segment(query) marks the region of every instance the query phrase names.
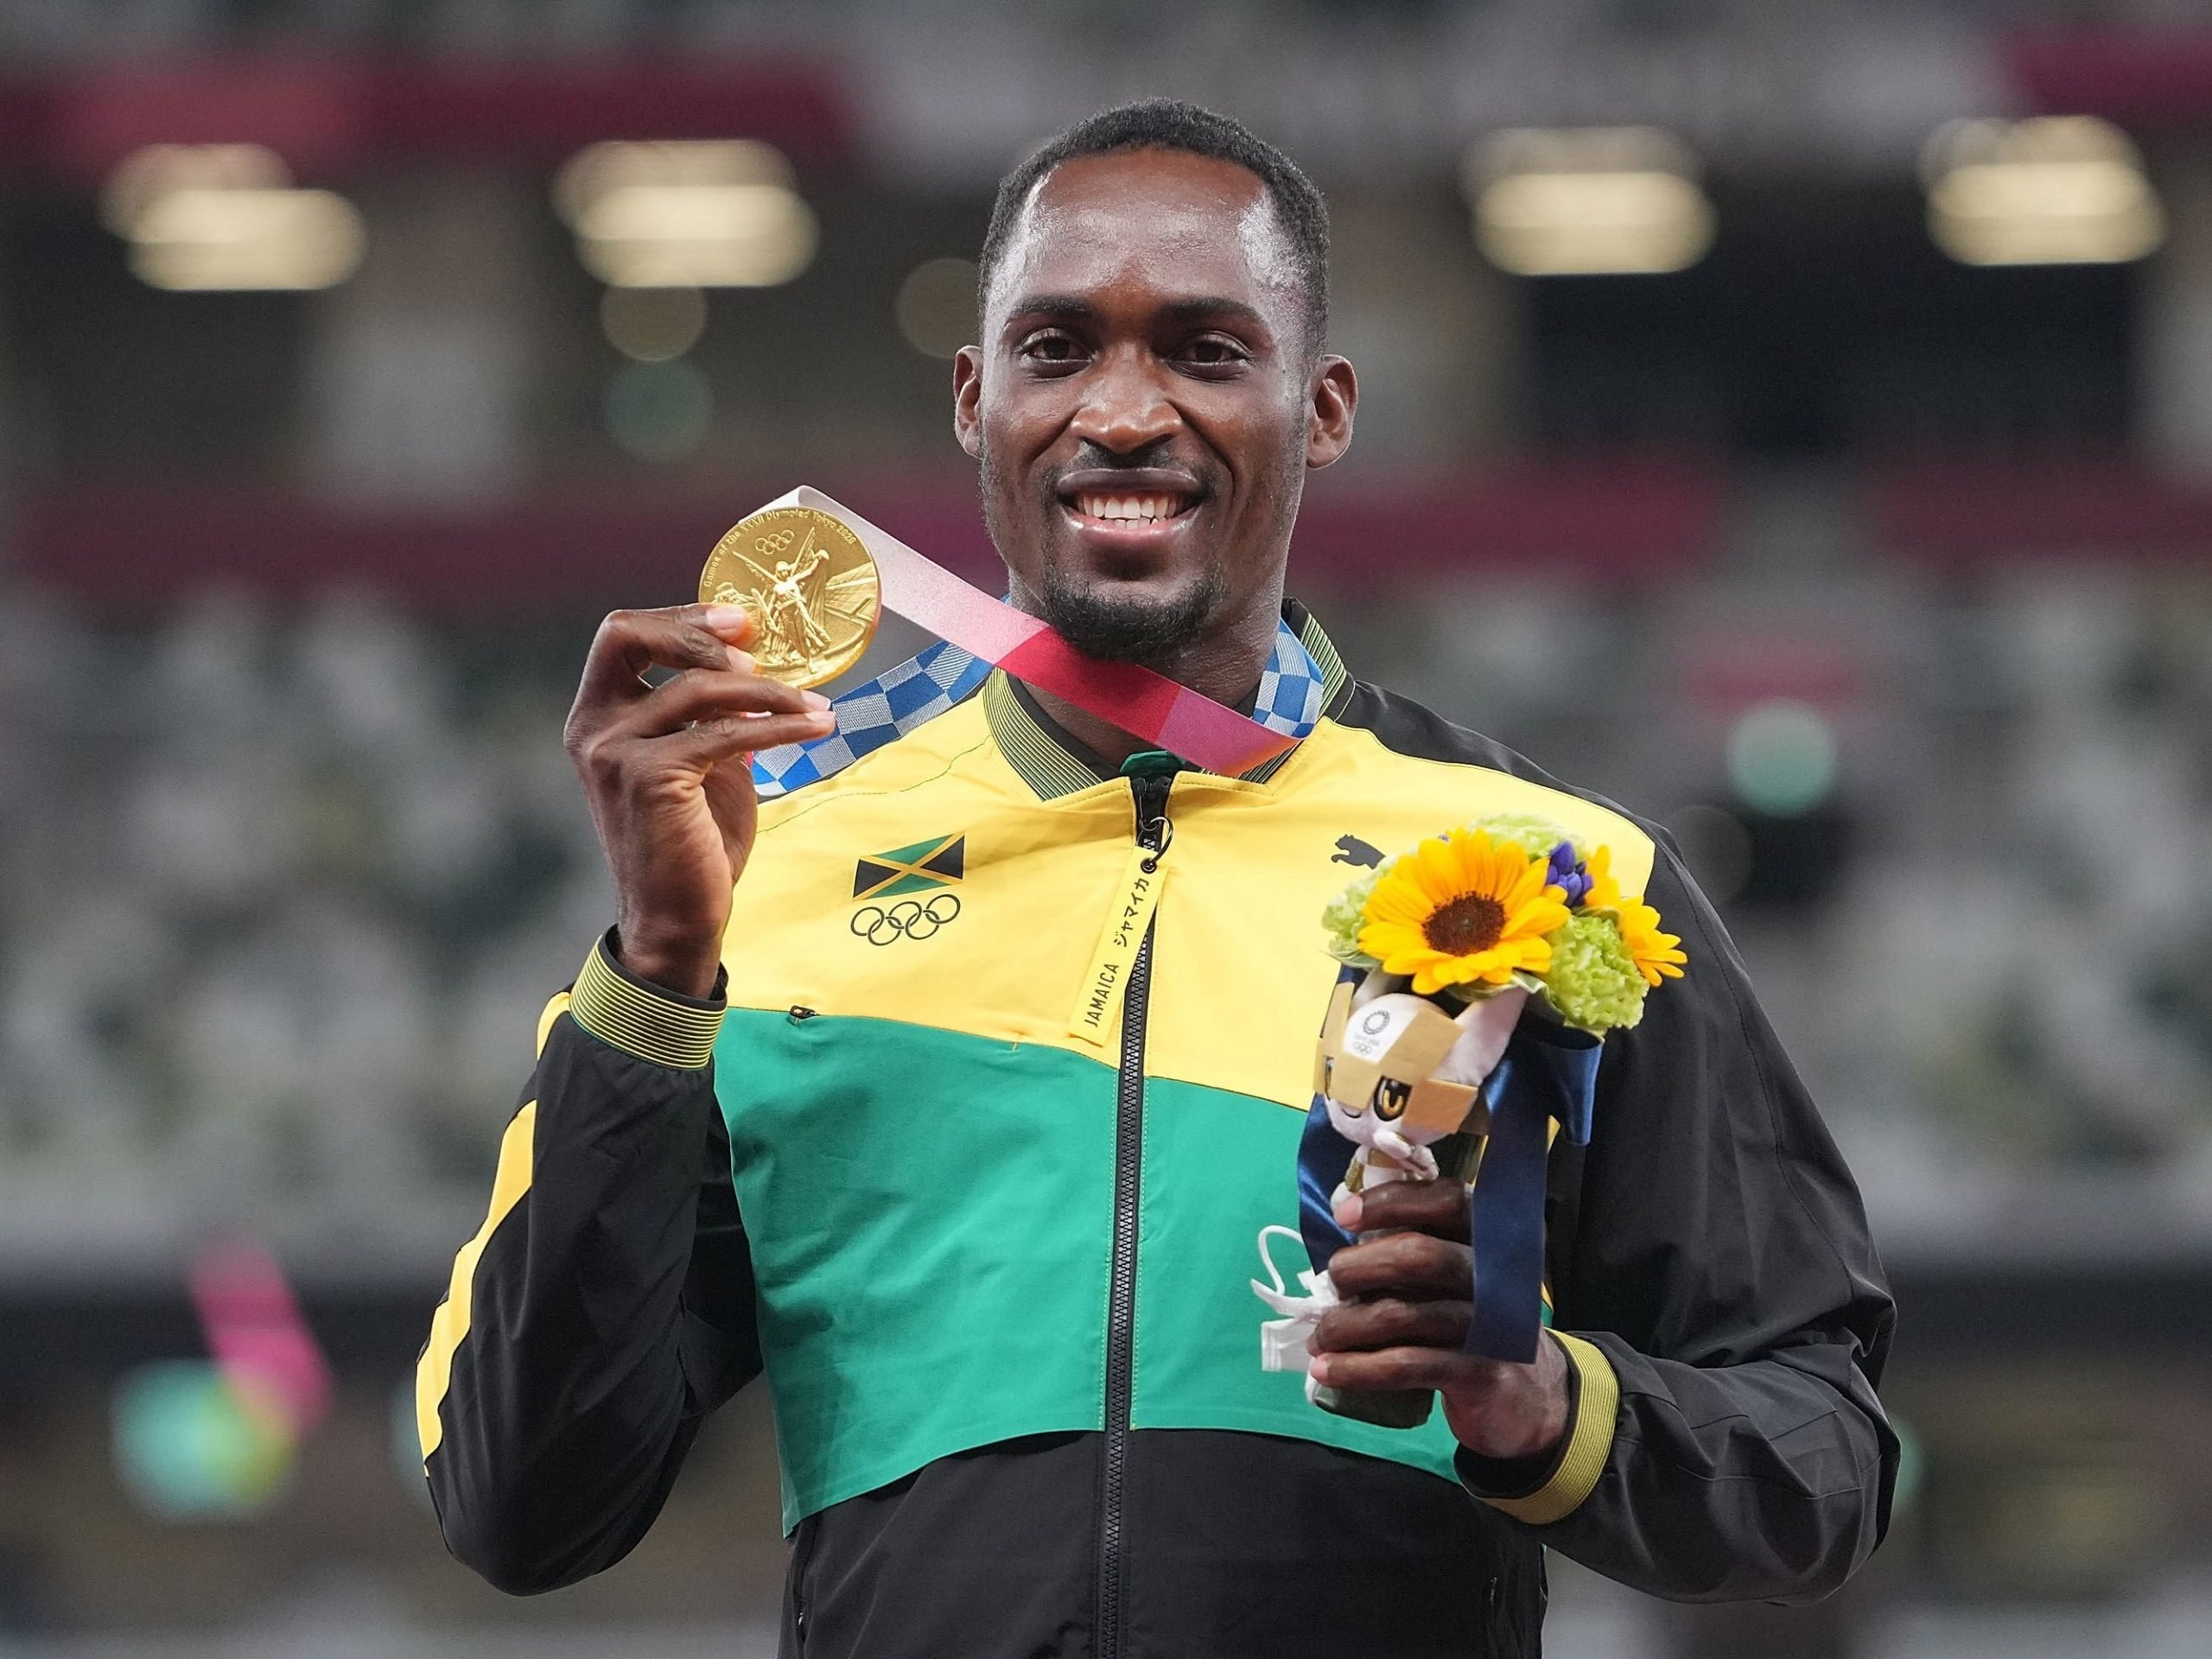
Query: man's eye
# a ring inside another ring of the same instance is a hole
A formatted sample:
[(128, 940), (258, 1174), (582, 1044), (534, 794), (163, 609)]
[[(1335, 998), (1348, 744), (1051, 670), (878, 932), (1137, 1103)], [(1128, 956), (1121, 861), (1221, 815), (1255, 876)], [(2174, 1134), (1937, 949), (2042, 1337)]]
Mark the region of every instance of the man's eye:
[(1019, 354), (1027, 360), (1043, 364), (1071, 364), (1080, 360), (1083, 353), (1079, 343), (1066, 334), (1039, 334), (1024, 341), (1019, 349)]
[(1239, 364), (1249, 360), (1249, 353), (1237, 342), (1224, 336), (1202, 336), (1191, 342), (1183, 351), (1185, 359), (1199, 366), (1217, 367)]

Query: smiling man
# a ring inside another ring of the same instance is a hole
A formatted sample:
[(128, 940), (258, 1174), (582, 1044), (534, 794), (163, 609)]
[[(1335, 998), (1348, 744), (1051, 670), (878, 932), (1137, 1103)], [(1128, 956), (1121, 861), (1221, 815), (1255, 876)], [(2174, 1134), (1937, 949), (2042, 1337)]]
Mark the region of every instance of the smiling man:
[[(490, 1216), (457, 1261), (417, 1377), (425, 1465), (449, 1547), (497, 1585), (520, 1592), (564, 1585), (619, 1560), (652, 1522), (703, 1414), (761, 1372), (773, 1393), (791, 1550), (782, 1651), (821, 1656), (1533, 1655), (1543, 1616), (1543, 1545), (1653, 1594), (1697, 1599), (1819, 1597), (1862, 1562), (1884, 1529), (1897, 1449), (1874, 1394), (1892, 1317), (1856, 1193), (1707, 906), (1649, 826), (1352, 675), (1283, 583), (1304, 478), (1350, 443), (1358, 389), (1349, 363), (1325, 352), (1327, 218), (1306, 177), (1233, 121), (1159, 102), (1108, 111), (1061, 136), (1003, 181), (983, 253), (980, 341), (957, 359), (954, 415), (1016, 603), (1095, 657), (1142, 664), (1275, 725), (1296, 747), (1241, 778), (1203, 772), (1043, 692), (935, 657), (825, 708), (750, 671), (751, 620), (724, 608), (616, 613), (594, 640), (568, 733), (619, 895), (616, 922), (541, 1022), (539, 1062), (503, 1145)], [(1613, 871), (1684, 931), (1690, 969), (1603, 1052), (1592, 1144), (1553, 1154), (1546, 1249), (1555, 1326), (1527, 1366), (1471, 1357), (1467, 1210), (1448, 1185), (1385, 1187), (1339, 1216), (1361, 1237), (1331, 1264), (1346, 1300), (1315, 1333), (1316, 1373), (1338, 1389), (1436, 1389), (1444, 1410), (1421, 1429), (1391, 1429), (1309, 1406), (1299, 1377), (1261, 1370), (1249, 1281), (1256, 1230), (1292, 1217), (1316, 1035), (1335, 976), (1315, 920), (1352, 862), (1495, 811), (1536, 812), (1613, 849)], [(1133, 858), (1160, 877), (1160, 897), (1109, 1030), (1081, 1033), (1087, 967)], [(926, 679), (944, 707), (855, 760), (831, 729)], [(777, 745), (808, 760), (806, 786), (744, 757)]]

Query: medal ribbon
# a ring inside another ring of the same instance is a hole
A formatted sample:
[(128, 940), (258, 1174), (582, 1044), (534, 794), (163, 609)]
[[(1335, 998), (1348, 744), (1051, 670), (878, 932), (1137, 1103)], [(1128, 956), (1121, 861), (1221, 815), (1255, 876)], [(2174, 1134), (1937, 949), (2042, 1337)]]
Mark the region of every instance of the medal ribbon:
[(984, 667), (995, 666), (1207, 771), (1231, 776), (1250, 770), (1294, 746), (1296, 739), (1147, 669), (1135, 664), (1096, 661), (1079, 653), (1050, 626), (975, 588), (817, 490), (802, 486), (760, 511), (800, 506), (837, 518), (857, 536), (877, 566), (884, 607), (930, 631)]

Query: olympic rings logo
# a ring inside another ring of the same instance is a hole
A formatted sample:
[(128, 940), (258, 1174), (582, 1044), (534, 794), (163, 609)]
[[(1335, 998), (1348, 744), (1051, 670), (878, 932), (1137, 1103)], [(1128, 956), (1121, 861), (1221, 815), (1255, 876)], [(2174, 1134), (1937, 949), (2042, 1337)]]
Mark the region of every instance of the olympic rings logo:
[(756, 551), (772, 558), (783, 552), (796, 537), (796, 532), (788, 529), (784, 529), (757, 537), (755, 543)]
[(873, 945), (886, 946), (903, 937), (918, 941), (928, 938), (961, 913), (959, 897), (950, 893), (938, 893), (925, 901), (902, 899), (887, 907), (871, 904), (864, 906), (850, 918), (850, 931)]

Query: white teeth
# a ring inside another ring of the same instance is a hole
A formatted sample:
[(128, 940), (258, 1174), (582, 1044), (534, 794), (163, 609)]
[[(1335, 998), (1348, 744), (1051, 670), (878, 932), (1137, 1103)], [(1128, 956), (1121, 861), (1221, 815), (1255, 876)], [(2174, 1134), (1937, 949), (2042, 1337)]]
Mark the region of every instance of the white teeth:
[(1174, 516), (1179, 507), (1175, 498), (1169, 496), (1121, 496), (1085, 493), (1078, 498), (1077, 505), (1084, 516), (1110, 522), (1155, 522)]

